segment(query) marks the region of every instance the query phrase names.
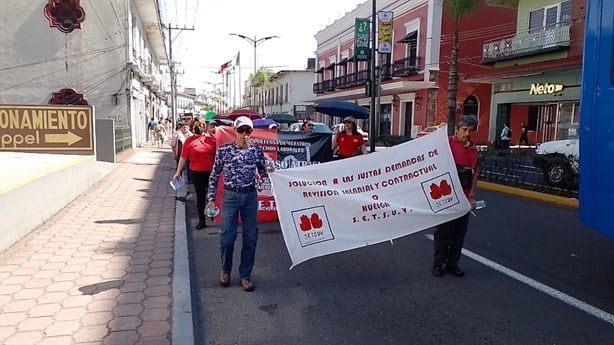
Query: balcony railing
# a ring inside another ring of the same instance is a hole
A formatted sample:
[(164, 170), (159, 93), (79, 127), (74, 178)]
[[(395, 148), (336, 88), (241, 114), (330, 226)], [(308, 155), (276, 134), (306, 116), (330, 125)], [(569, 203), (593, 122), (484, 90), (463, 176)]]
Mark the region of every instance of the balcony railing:
[[(355, 86), (363, 85), (368, 79), (369, 74), (367, 70), (359, 70), (361, 71), (353, 72), (349, 73), (343, 76), (336, 77), (335, 79), (323, 80), (325, 81), (314, 83), (313, 86), (313, 92), (317, 94), (327, 92), (333, 91), (336, 89), (341, 89), (350, 87)], [(386, 67), (384, 67), (383, 78), (387, 77)]]
[(554, 28), (546, 29), (531, 33), (524, 33), (487, 42), (483, 46), (483, 53), (482, 64), (492, 64), (496, 62), (517, 58), (525, 56), (529, 56), (568, 48), (570, 43), (569, 26), (560, 26)]
[(323, 87), (324, 91), (334, 91), (335, 88), (334, 81), (333, 79), (331, 79), (323, 81)]
[(410, 56), (399, 60), (395, 60), (392, 65), (392, 77), (402, 77), (417, 74), (419, 70), (418, 63), (420, 59), (416, 56)]
[(335, 88), (346, 88), (350, 86), (347, 83), (347, 75), (343, 75), (335, 78)]

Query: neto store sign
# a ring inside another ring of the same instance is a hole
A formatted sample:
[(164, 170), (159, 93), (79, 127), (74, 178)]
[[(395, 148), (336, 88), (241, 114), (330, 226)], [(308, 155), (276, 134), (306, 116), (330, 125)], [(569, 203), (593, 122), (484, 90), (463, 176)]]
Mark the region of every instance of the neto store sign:
[(93, 138), (93, 123), (92, 108), (85, 106), (26, 106), (0, 105), (0, 151), (67, 151), (73, 153), (94, 153)]
[(562, 91), (564, 87), (565, 86), (561, 84), (557, 84), (543, 83), (545, 84), (537, 83), (532, 83), (530, 88), (529, 95), (545, 95), (557, 93)]

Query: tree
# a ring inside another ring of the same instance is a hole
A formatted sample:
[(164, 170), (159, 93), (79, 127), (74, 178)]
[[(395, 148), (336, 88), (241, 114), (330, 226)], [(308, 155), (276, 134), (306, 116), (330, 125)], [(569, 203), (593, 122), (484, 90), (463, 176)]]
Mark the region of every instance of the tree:
[[(253, 90), (254, 104), (254, 109), (257, 110), (257, 101), (255, 98), (255, 93), (256, 89), (264, 87), (270, 84), (273, 75), (272, 71), (262, 66), (256, 73), (255, 75), (250, 75), (250, 84)], [(265, 100), (261, 99), (260, 107), (264, 110), (264, 101)]]
[(261, 87), (266, 86), (271, 83), (272, 71), (264, 67), (262, 67), (256, 72), (255, 76), (253, 75), (250, 76), (250, 83), (252, 87)]
[(462, 18), (471, 14), (478, 4), (478, 0), (443, 0), (444, 7), (448, 10), (454, 21), (455, 25), (452, 43), (452, 48), (450, 56), (450, 61), (448, 95), (448, 120), (447, 118), (449, 136), (454, 134), (456, 118), (456, 105), (458, 78), (458, 62), (459, 40), (460, 23)]

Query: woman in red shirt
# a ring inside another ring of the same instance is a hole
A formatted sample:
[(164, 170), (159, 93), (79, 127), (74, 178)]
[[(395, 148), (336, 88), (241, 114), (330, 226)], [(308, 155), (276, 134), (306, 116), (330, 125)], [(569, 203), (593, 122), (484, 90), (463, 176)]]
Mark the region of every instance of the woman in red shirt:
[(366, 154), (367, 152), (363, 137), (357, 130), (357, 126), (353, 117), (347, 117), (343, 119), (344, 130), (335, 135), (332, 140), (332, 150), (338, 149), (338, 159), (349, 158), (361, 154)]
[(216, 153), (215, 130), (215, 124), (213, 121), (201, 123), (199, 119), (194, 119), (191, 125), (193, 135), (185, 140), (176, 172), (173, 179), (178, 179), (187, 160), (189, 160), (189, 169), (191, 173), (196, 195), (196, 200), (199, 222), (196, 226), (197, 230), (204, 229), (206, 225), (205, 206), (207, 202), (206, 198), (209, 178), (210, 174), (212, 170)]

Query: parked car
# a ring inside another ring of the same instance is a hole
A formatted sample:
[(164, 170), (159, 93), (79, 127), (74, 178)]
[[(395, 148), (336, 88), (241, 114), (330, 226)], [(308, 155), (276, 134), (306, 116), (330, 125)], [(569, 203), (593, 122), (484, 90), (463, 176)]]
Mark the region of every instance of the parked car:
[(416, 138), (422, 137), (435, 131), (444, 125), (445, 125), (444, 123), (443, 125), (429, 126), (422, 129), (416, 136)]
[[(364, 140), (365, 144), (367, 144), (369, 139), (369, 135), (367, 131), (366, 133), (360, 126), (357, 126), (357, 129), (358, 133), (362, 135)], [(344, 125), (345, 124), (341, 123), (333, 126), (333, 132), (340, 132), (344, 130)]]
[[(313, 122), (314, 127), (313, 128), (313, 132), (318, 133), (326, 133), (331, 134), (332, 132), (330, 128), (326, 124), (319, 122)], [(302, 122), (297, 122), (299, 123), (294, 123), (290, 125), (288, 131), (298, 132), (302, 131)]]
[(546, 142), (539, 145), (536, 150), (536, 154), (534, 160), (534, 165), (542, 171), (544, 176), (544, 181), (549, 185), (563, 188), (568, 187), (572, 187), (578, 182), (579, 172), (579, 139), (567, 139), (561, 140)]

